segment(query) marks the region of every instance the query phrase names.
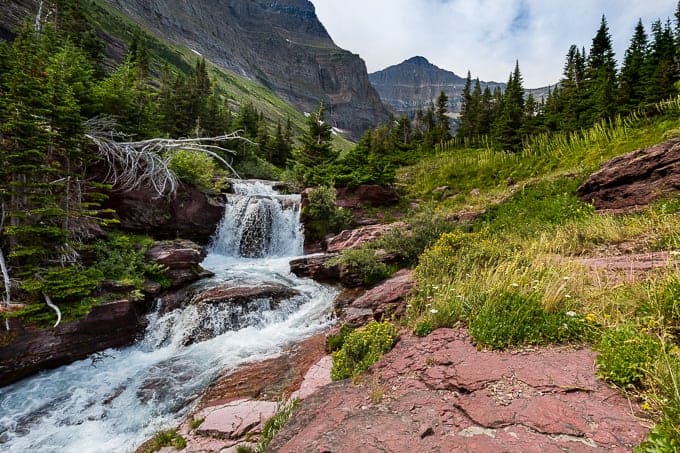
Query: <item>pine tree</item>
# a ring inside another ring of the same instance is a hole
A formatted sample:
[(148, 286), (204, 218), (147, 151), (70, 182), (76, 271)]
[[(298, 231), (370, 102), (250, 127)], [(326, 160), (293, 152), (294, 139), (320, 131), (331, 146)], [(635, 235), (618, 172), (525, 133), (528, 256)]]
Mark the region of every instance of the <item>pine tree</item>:
[(498, 115), (493, 126), (494, 138), (497, 145), (503, 150), (515, 152), (520, 150), (522, 142), (521, 131), (524, 115), (524, 92), (522, 84), (522, 77), (519, 68), (519, 64), (517, 61), (515, 68), (508, 81)]
[(619, 108), (624, 112), (629, 111), (639, 106), (643, 101), (645, 97), (645, 78), (646, 62), (648, 50), (648, 39), (641, 18), (637, 24), (630, 44), (625, 53), (623, 64), (619, 78), (618, 95), (618, 100)]
[(331, 182), (322, 180), (323, 166), (332, 163), (340, 153), (332, 148), (332, 128), (325, 120), (325, 110), (322, 103), (316, 112), (311, 113), (307, 119), (307, 129), (301, 139), (302, 147), (293, 151), (293, 155), (294, 165), (293, 172), (299, 180), (305, 184), (327, 184)]
[(586, 114), (587, 121), (592, 124), (600, 119), (611, 117), (615, 112), (616, 76), (616, 63), (611, 41), (609, 30), (605, 16), (603, 14), (600, 26), (593, 40), (590, 52), (588, 56), (588, 64), (586, 70), (586, 87), (589, 103)]
[(677, 92), (674, 85), (678, 78), (675, 59), (676, 49), (671, 27), (670, 22), (662, 25), (661, 21), (655, 21), (651, 28), (653, 38), (647, 60), (647, 75), (646, 92), (645, 101), (651, 103), (666, 99)]
[(280, 123), (277, 123), (277, 126), (272, 147), (272, 152), (271, 163), (281, 168), (285, 167), (288, 161), (291, 157), (292, 148), (289, 137), (287, 135), (283, 130)]
[(449, 140), (451, 138), (450, 133), (450, 127), (449, 118), (447, 114), (448, 110), (448, 98), (442, 90), (437, 98), (436, 107), (436, 119), (437, 137), (437, 141), (442, 142)]
[(471, 138), (474, 134), (474, 122), (476, 120), (471, 112), (472, 105), (472, 80), (470, 71), (468, 71), (465, 85), (462, 94), (462, 102), (460, 116), (460, 121), (457, 133), (458, 137)]

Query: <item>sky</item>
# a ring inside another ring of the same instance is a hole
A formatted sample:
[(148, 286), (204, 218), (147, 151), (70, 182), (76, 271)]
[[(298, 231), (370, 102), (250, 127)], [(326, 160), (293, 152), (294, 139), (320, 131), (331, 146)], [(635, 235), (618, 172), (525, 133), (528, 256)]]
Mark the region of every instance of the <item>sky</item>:
[(423, 56), (436, 65), (464, 77), (468, 70), (481, 80), (505, 82), (518, 59), (526, 88), (534, 88), (553, 84), (559, 80), (569, 46), (573, 44), (589, 49), (603, 14), (606, 16), (618, 62), (622, 60), (637, 21), (641, 18), (648, 33), (653, 20), (672, 18), (677, 4), (676, 0), (312, 0), (318, 16), (337, 45), (362, 56), (370, 72), (380, 70), (417, 55)]

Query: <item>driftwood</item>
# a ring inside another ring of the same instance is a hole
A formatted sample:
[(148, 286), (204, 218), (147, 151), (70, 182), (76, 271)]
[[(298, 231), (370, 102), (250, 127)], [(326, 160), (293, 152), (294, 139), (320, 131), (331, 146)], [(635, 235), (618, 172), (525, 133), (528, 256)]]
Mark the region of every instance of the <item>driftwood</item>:
[(159, 196), (173, 196), (177, 188), (178, 179), (168, 166), (175, 151), (186, 150), (204, 153), (218, 160), (238, 178), (240, 177), (230, 164), (216, 152), (219, 151), (235, 155), (233, 150), (214, 144), (235, 141), (253, 142), (241, 136), (239, 131), (215, 137), (208, 137), (173, 139), (157, 138), (139, 141), (128, 141), (125, 135), (116, 131), (114, 122), (105, 118), (96, 118), (86, 121), (86, 137), (94, 143), (100, 155), (108, 164), (108, 172), (104, 181), (113, 185), (113, 189), (121, 191), (130, 191), (143, 186), (151, 187)]

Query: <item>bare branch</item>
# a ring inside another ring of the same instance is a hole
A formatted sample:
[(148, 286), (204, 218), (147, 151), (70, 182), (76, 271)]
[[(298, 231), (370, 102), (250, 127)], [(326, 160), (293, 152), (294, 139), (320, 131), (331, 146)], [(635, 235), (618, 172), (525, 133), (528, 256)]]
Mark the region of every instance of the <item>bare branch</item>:
[(61, 321), (62, 317), (61, 311), (57, 305), (55, 305), (47, 294), (43, 292), (43, 296), (45, 299), (47, 305), (56, 312), (57, 316), (57, 320), (53, 327), (57, 327)]
[(129, 141), (127, 136), (117, 131), (115, 122), (108, 118), (97, 117), (86, 121), (86, 137), (93, 142), (108, 165), (108, 172), (105, 178), (105, 182), (111, 183), (117, 191), (130, 191), (143, 186), (151, 187), (159, 197), (175, 194), (178, 184), (178, 179), (168, 166), (175, 151), (182, 150), (189, 150), (204, 153), (218, 160), (224, 165), (238, 178), (240, 177), (231, 165), (214, 151), (236, 154), (234, 150), (213, 144), (240, 141), (255, 144), (240, 135), (242, 130), (215, 137), (173, 139), (157, 138), (139, 141)]

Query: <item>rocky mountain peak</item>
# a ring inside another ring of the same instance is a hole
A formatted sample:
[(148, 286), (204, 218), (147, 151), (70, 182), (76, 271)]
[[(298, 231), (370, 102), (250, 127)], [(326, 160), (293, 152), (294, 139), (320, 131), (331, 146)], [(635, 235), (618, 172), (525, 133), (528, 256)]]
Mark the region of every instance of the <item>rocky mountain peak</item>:
[(432, 65), (425, 57), (421, 56), (414, 56), (404, 61), (402, 64), (406, 64), (422, 66), (428, 66)]

